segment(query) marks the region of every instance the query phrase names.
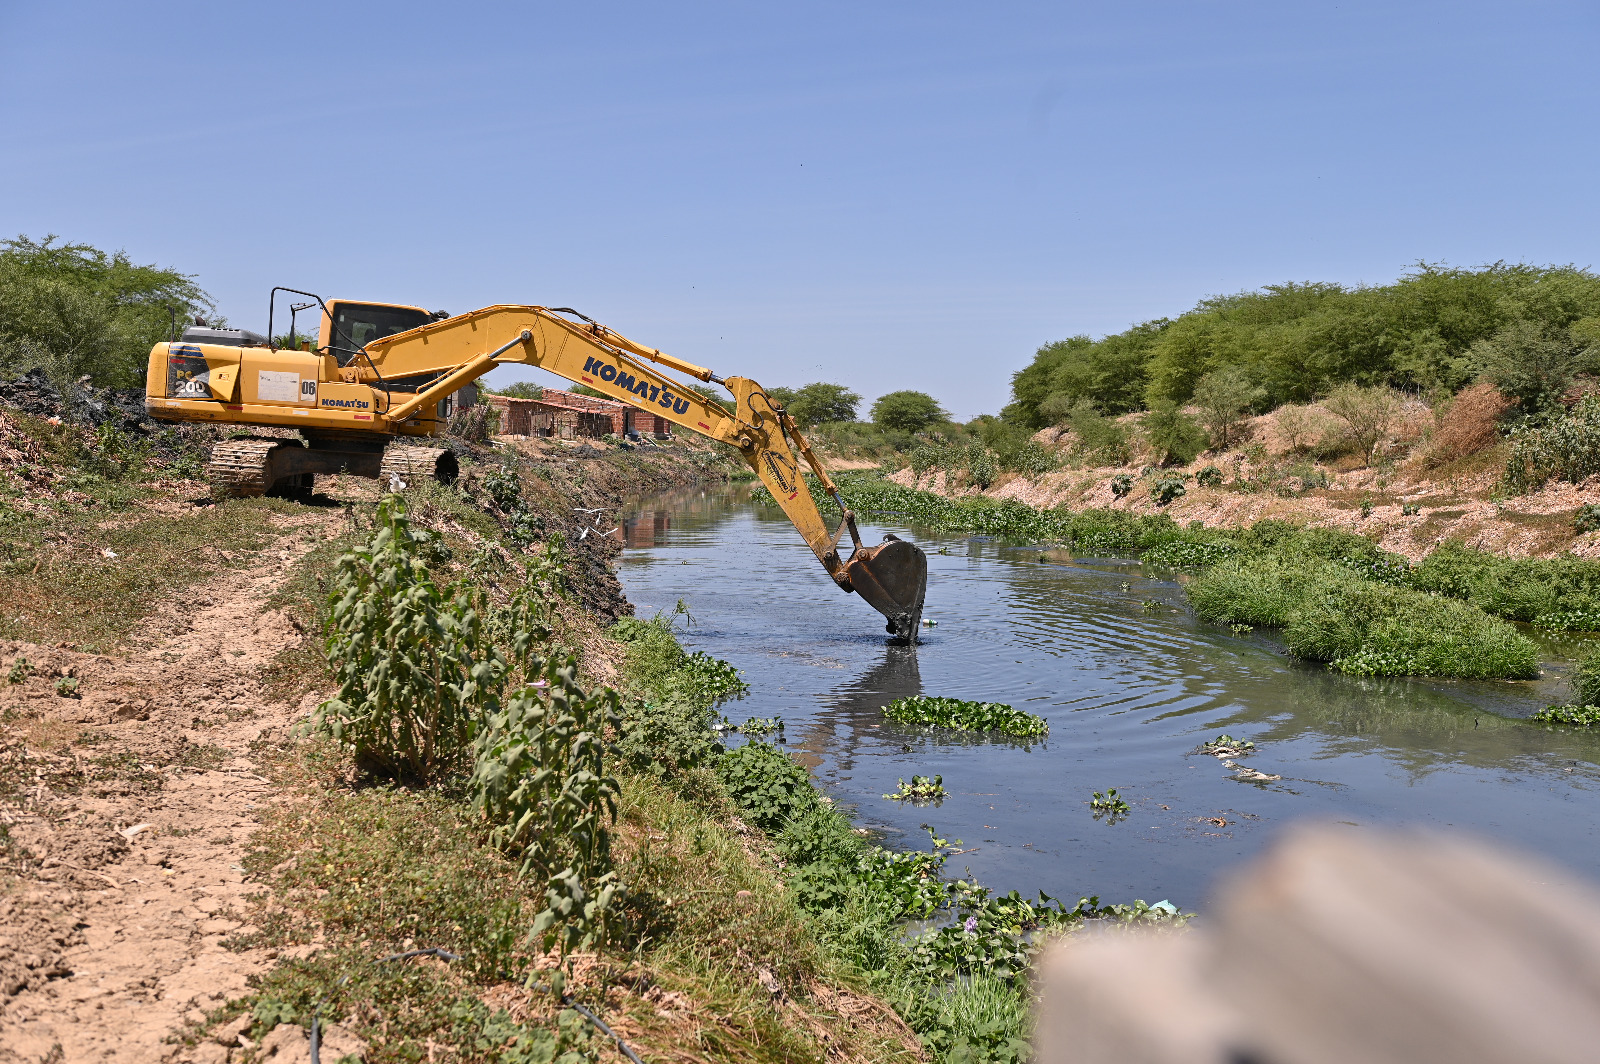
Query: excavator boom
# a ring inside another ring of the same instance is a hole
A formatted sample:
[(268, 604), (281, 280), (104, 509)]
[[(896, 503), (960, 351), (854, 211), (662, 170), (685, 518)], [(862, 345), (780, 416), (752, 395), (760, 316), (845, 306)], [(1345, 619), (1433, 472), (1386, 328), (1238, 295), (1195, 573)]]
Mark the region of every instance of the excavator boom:
[[(336, 302), (323, 306), (324, 318), (316, 350), (276, 348), (258, 336), (216, 345), (186, 331), (183, 343), (158, 344), (151, 352), (146, 406), (156, 418), (300, 427), (312, 448), (287, 447), (267, 441), (241, 441), (212, 463), (218, 477), (228, 484), (271, 485), (276, 477), (337, 469), (370, 476), (400, 475), (450, 460), (447, 450), (382, 446), (391, 437), (439, 436), (461, 390), (500, 364), (533, 365), (734, 447), (774, 497), (839, 588), (857, 593), (887, 618), (890, 634), (914, 642), (923, 609), (927, 558), (919, 548), (892, 535), (870, 548), (861, 543), (853, 515), (791, 417), (755, 381), (741, 377), (719, 378), (709, 370), (631, 341), (574, 311), (529, 305), (498, 305), (456, 316), (429, 315), (418, 308)], [(844, 510), (842, 524), (830, 532), (802, 478), (802, 459)], [(726, 386), (736, 400), (732, 411), (660, 372), (655, 365)], [(340, 324), (359, 316), (414, 325), (371, 338), (346, 332)], [(854, 548), (848, 561), (840, 558), (839, 542), (848, 531)]]

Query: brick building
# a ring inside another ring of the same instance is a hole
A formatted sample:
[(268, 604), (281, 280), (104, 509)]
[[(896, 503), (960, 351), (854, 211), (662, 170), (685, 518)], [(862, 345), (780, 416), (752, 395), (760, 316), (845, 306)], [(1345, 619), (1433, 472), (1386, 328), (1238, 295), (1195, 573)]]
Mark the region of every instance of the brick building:
[(493, 395), (486, 397), (500, 412), (500, 432), (505, 435), (571, 438), (585, 437), (596, 438), (610, 434), (625, 435), (630, 429), (661, 438), (670, 434), (671, 423), (655, 414), (623, 403), (546, 387), (540, 399), (527, 399)]

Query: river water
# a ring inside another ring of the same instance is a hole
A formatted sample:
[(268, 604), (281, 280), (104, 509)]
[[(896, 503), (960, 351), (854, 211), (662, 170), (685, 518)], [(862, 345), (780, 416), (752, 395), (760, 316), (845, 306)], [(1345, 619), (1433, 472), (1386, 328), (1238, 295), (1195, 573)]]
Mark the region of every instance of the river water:
[[(746, 699), (722, 707), (731, 720), (780, 715), (787, 743), (831, 795), (894, 846), (925, 846), (927, 823), (968, 850), (949, 863), (997, 889), (1117, 901), (1169, 899), (1183, 907), (1201, 907), (1214, 875), (1260, 848), (1288, 823), (1312, 817), (1355, 825), (1420, 824), (1465, 830), (1538, 852), (1593, 879), (1600, 879), (1600, 736), (1533, 725), (1520, 718), (1566, 696), (1565, 659), (1576, 645), (1546, 642), (1550, 665), (1539, 682), (1493, 683), (1352, 678), (1293, 662), (1269, 634), (1238, 635), (1195, 619), (1173, 574), (1119, 559), (1080, 559), (1022, 544), (893, 525), (862, 526), (868, 544), (889, 530), (919, 543), (930, 555), (926, 617), (937, 621), (916, 648), (888, 646), (880, 617), (855, 596), (839, 593), (778, 509), (749, 503), (746, 488), (721, 487), (655, 497), (628, 511), (619, 577), (641, 617), (687, 602), (694, 624), (680, 634), (685, 645), (733, 662), (752, 687)], [(1049, 736), (1031, 744), (895, 725), (879, 713), (885, 703), (912, 693), (1006, 702), (1048, 719)], [(1195, 747), (1223, 732), (1257, 744), (1238, 764), (1282, 779), (1249, 781)], [(881, 797), (913, 774), (942, 775), (949, 795), (937, 806), (908, 806)], [(1092, 818), (1090, 795), (1114, 786), (1133, 808), (1120, 823)]]

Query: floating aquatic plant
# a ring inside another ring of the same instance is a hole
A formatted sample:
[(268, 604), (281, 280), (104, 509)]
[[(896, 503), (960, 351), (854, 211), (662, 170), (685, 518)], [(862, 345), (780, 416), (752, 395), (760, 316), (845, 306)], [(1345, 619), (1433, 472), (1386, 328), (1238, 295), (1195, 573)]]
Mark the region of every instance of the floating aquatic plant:
[(947, 795), (942, 783), (942, 775), (936, 775), (931, 777), (914, 775), (909, 784), (903, 779), (897, 779), (897, 792), (882, 795), (887, 799), (899, 801), (909, 801), (918, 804), (931, 801), (937, 802)]
[(1552, 705), (1534, 714), (1531, 719), (1538, 723), (1567, 726), (1588, 727), (1600, 726), (1600, 706), (1570, 704), (1572, 705)]
[(1109, 823), (1115, 823), (1127, 817), (1131, 811), (1130, 805), (1120, 796), (1115, 788), (1110, 788), (1106, 793), (1094, 792), (1089, 804), (1095, 820), (1107, 818)]
[(1202, 743), (1196, 752), (1221, 757), (1234, 757), (1245, 756), (1254, 751), (1255, 746), (1253, 742), (1234, 738), (1224, 733), (1214, 740)]
[(1017, 737), (1036, 737), (1048, 734), (1048, 724), (1043, 718), (1015, 709), (1008, 704), (970, 701), (944, 697), (914, 696), (895, 700), (884, 707), (884, 715), (897, 723), (920, 724), (974, 731), (997, 731)]

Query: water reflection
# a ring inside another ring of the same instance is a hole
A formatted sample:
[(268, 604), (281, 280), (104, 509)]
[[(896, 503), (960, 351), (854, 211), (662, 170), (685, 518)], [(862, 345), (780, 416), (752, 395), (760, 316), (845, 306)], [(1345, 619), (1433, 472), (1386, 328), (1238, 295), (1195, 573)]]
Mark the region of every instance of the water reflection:
[[(1193, 618), (1172, 575), (1125, 561), (1073, 558), (979, 538), (942, 537), (891, 526), (929, 549), (928, 617), (938, 621), (918, 648), (886, 646), (876, 614), (853, 596), (840, 595), (779, 511), (751, 506), (733, 492), (707, 491), (656, 499), (629, 516), (621, 576), (628, 595), (645, 615), (687, 597), (698, 622), (685, 640), (742, 668), (754, 691), (728, 715), (784, 716), (791, 742), (839, 801), (854, 804), (863, 821), (916, 839), (926, 818), (947, 836), (965, 838), (973, 871), (999, 888), (1198, 902), (1212, 871), (1255, 849), (1283, 821), (1315, 815), (1353, 822), (1450, 824), (1513, 840), (1597, 875), (1600, 855), (1587, 807), (1600, 781), (1600, 736), (1548, 729), (1518, 719), (1562, 693), (1559, 676), (1529, 684), (1358, 679), (1296, 664), (1266, 633), (1235, 634)], [(878, 712), (887, 701), (917, 693), (1006, 701), (1048, 718), (1052, 733), (1034, 745), (895, 726)], [(1241, 762), (1283, 780), (1244, 782), (1195, 746), (1222, 731), (1257, 742), (1257, 754)], [(950, 796), (937, 811), (908, 809), (880, 797), (911, 774), (943, 774)], [(1135, 807), (1128, 822), (1094, 822), (1086, 804), (1091, 792), (1115, 786)]]

